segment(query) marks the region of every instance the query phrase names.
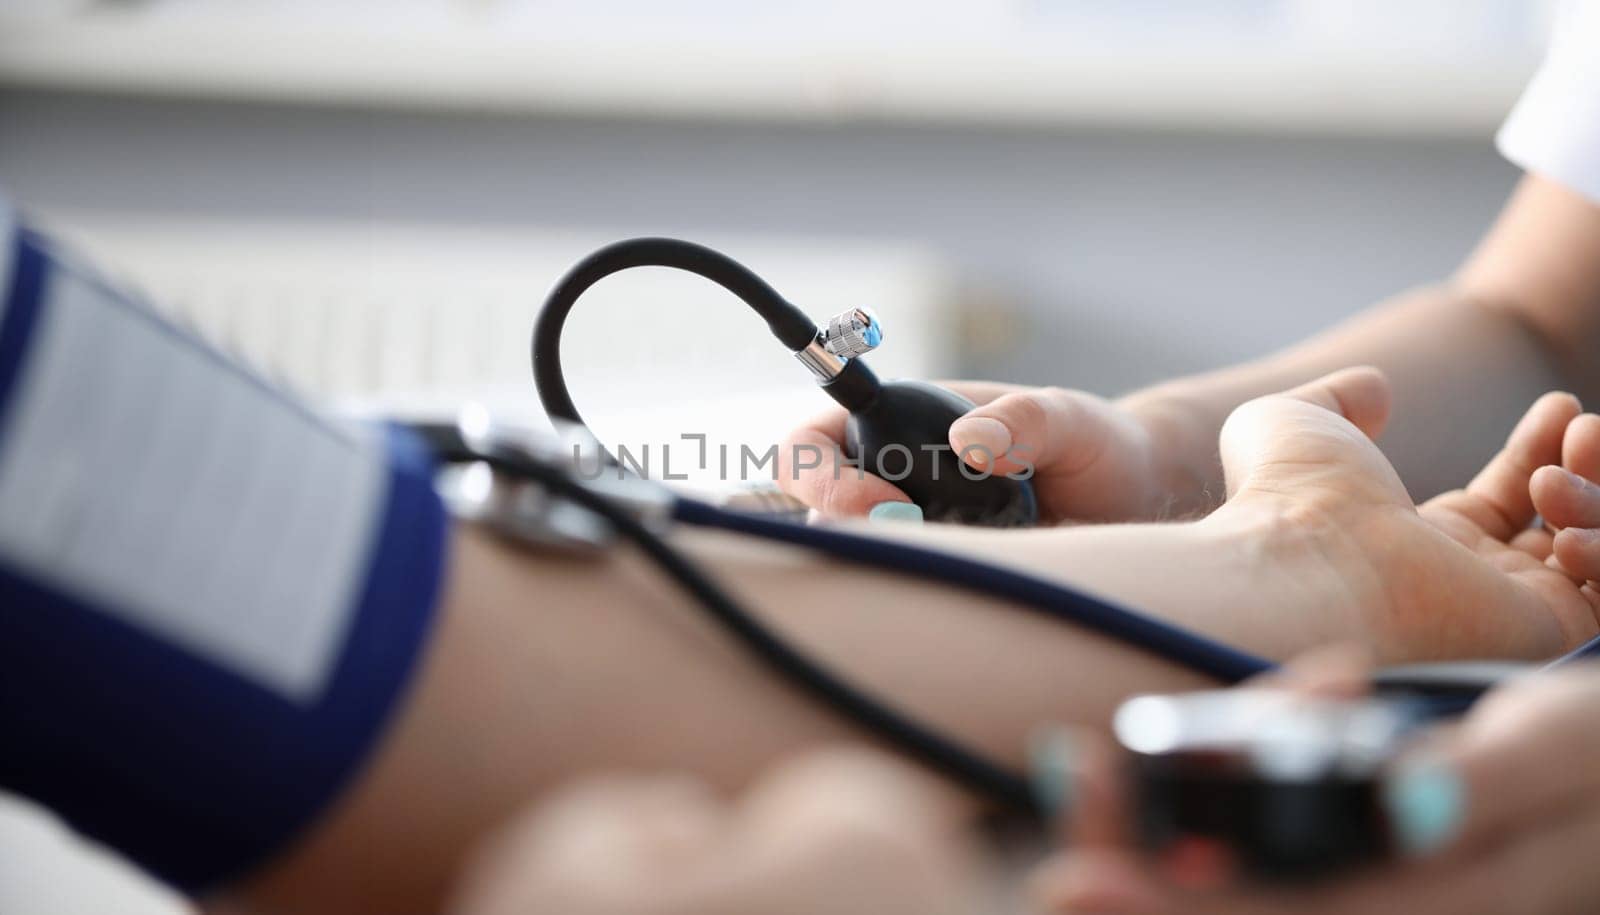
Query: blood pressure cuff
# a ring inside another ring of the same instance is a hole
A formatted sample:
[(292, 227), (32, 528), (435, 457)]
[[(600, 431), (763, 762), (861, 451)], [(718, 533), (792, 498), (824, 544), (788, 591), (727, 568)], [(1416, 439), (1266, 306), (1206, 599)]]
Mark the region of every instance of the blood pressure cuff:
[(368, 759), (412, 678), (437, 599), (447, 525), (421, 446), (393, 429), (335, 422), (244, 370), (77, 265), (23, 227), (0, 200), (0, 787), (32, 798), (172, 885), (197, 892), (241, 875), (280, 851), (328, 808)]

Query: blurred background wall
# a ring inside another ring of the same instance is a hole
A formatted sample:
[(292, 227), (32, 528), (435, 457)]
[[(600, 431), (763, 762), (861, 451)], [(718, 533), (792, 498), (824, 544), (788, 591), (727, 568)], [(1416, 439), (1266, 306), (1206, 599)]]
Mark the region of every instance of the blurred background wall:
[(1007, 128), (859, 123), (769, 124), (354, 110), (10, 91), (0, 96), (0, 172), (20, 199), (44, 212), (109, 209), (148, 216), (329, 222), (349, 226), (398, 222), (496, 228), (557, 227), (599, 235), (676, 234), (688, 237), (797, 236), (814, 240), (916, 242), (946, 264), (981, 332), (965, 343), (947, 370), (958, 374), (1073, 385), (1110, 394), (1161, 377), (1260, 354), (1405, 287), (1445, 276), (1471, 247), (1516, 177), (1490, 145), (1490, 125), (1458, 137), (1245, 134), (1093, 127)]
[[(1552, 4), (1511, 0), (893, 0), (758, 4), (719, 0), (418, 0), (306, 2), (12, 0), (0, 6), (0, 183), (38, 218), (86, 244), (214, 338), (315, 393), (416, 398), (492, 382), (506, 399), (531, 404), (522, 347), (538, 298), (565, 265), (596, 243), (633, 234), (676, 234), (712, 242), (745, 257), (818, 315), (853, 304), (881, 304), (894, 315), (883, 363), (898, 371), (1074, 385), (1105, 393), (1262, 354), (1403, 288), (1444, 277), (1469, 250), (1517, 176), (1492, 150), (1491, 134), (1535, 65)], [(658, 337), (704, 315), (704, 290), (665, 279), (634, 286), (590, 339), (618, 356), (591, 389), (626, 403), (646, 374), (694, 400), (694, 372), (751, 350), (739, 374), (815, 398), (757, 331), (662, 352)], [(174, 901), (71, 854), (37, 819), (0, 808), (0, 911), (167, 911)], [(786, 426), (795, 413), (770, 409), (747, 420)]]
[(35, 211), (351, 225), (409, 224), (632, 234), (912, 243), (938, 258), (972, 320), (941, 358), (940, 371), (1083, 386), (1103, 393), (1260, 353), (1400, 289), (1443, 276), (1463, 256), (1515, 178), (1489, 144), (1493, 130), (1534, 65), (1551, 3), (1510, 0), (1157, 0), (1112, 4), (1070, 0), (891, 0), (781, 4), (446, 0), (250, 3), (191, 0), (90, 4), (65, 0), (15, 0), (22, 12), (0, 22), (0, 180)]

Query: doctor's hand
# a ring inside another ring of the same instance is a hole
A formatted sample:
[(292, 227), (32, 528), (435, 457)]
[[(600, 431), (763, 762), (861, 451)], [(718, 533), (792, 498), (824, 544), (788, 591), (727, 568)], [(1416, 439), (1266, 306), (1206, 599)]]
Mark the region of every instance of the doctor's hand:
[(1491, 693), (1460, 724), (1440, 727), (1388, 775), (1383, 794), (1400, 852), (1397, 860), (1328, 884), (1297, 889), (1252, 887), (1180, 888), (1155, 865), (1128, 847), (1125, 832), (1126, 803), (1109, 748), (1084, 735), (1059, 746), (1079, 749), (1053, 761), (1052, 772), (1067, 773), (1062, 795), (1080, 799), (1066, 818), (1072, 848), (1042, 868), (1033, 883), (1045, 911), (1171, 915), (1348, 915), (1375, 912), (1404, 912), (1410, 915), (1559, 915), (1600, 911), (1600, 874), (1591, 861), (1600, 842), (1600, 728), (1595, 727), (1600, 701), (1600, 671), (1575, 668), (1516, 681)]
[[(971, 381), (944, 385), (979, 405), (951, 425), (948, 444), (976, 471), (1006, 474), (1031, 471), (1043, 522), (1150, 520), (1192, 514), (1215, 503), (1217, 495), (1204, 492), (1207, 469), (1216, 467), (1215, 450), (1208, 441), (1203, 454), (1192, 455), (1177, 447), (1165, 418), (1155, 410), (1140, 412), (1082, 391)], [(869, 515), (878, 505), (910, 502), (909, 497), (890, 481), (838, 465), (844, 439), (846, 413), (837, 408), (814, 417), (791, 434), (780, 449), (779, 483), (785, 491), (824, 515), (840, 517)], [(822, 467), (796, 469), (785, 457), (821, 450)]]

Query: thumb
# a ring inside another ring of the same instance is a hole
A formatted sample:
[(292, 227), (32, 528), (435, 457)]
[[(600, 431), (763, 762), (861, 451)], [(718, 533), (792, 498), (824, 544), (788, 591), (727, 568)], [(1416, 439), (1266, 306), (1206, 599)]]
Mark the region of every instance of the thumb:
[(1386, 425), (1391, 405), (1391, 391), (1386, 377), (1379, 369), (1364, 366), (1340, 370), (1280, 394), (1254, 399), (1233, 410), (1220, 432), (1220, 449), (1228, 495), (1233, 496), (1262, 465), (1279, 461), (1305, 465), (1337, 463), (1350, 460), (1377, 461), (1391, 478), (1394, 471), (1370, 444)]
[(1120, 427), (1126, 421), (1112, 404), (1087, 393), (1056, 388), (1035, 388), (1007, 394), (973, 409), (950, 425), (949, 442), (963, 462), (974, 468), (1009, 473), (1035, 469), (1070, 474), (1089, 468), (1106, 450), (1115, 437), (1126, 431)]
[(1391, 391), (1386, 375), (1378, 368), (1371, 366), (1358, 366), (1337, 371), (1290, 390), (1279, 396), (1302, 400), (1338, 414), (1351, 422), (1370, 439), (1376, 440), (1381, 434), (1389, 417), (1392, 401)]

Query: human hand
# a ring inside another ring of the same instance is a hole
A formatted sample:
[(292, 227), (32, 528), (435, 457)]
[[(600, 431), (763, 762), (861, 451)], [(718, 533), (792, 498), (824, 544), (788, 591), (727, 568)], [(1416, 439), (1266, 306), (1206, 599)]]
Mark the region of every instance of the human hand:
[[(1084, 734), (1054, 746), (1083, 748), (1049, 767), (1072, 782), (1058, 789), (1078, 801), (1064, 823), (1073, 840), (1070, 850), (1042, 867), (1033, 884), (1046, 912), (1071, 912), (1218, 915), (1339, 915), (1374, 912), (1455, 915), (1587, 913), (1600, 909), (1600, 876), (1589, 862), (1600, 839), (1600, 729), (1594, 728), (1594, 710), (1600, 703), (1600, 671), (1571, 669), (1516, 681), (1491, 693), (1461, 724), (1441, 727), (1388, 774), (1383, 793), (1401, 857), (1345, 879), (1303, 888), (1273, 888), (1235, 884), (1207, 889), (1180, 886), (1164, 869), (1130, 849), (1124, 829), (1126, 800), (1109, 747)], [(1357, 680), (1348, 672), (1323, 679), (1316, 691), (1348, 691)]]
[(1595, 486), (1600, 480), (1600, 416), (1585, 414), (1568, 425), (1562, 444), (1561, 465), (1539, 468), (1532, 477), (1531, 495), (1546, 529), (1553, 532), (1549, 561), (1578, 580), (1587, 581), (1586, 590), (1593, 590), (1600, 579), (1600, 486)]
[(1223, 427), (1220, 446), (1229, 500), (1201, 524), (1255, 524), (1263, 549), (1323, 556), (1334, 573), (1326, 580), (1343, 589), (1338, 605), (1360, 617), (1337, 631), (1360, 634), (1376, 647), (1381, 661), (1463, 657), (1544, 657), (1574, 646), (1600, 631), (1596, 618), (1600, 597), (1551, 563), (1552, 535), (1530, 526), (1535, 514), (1529, 486), (1537, 468), (1560, 462), (1568, 427), (1589, 428), (1595, 418), (1578, 420), (1580, 407), (1570, 394), (1547, 394), (1530, 408), (1500, 451), (1467, 486), (1414, 507), (1400, 480), (1372, 440), (1387, 418), (1389, 395), (1383, 376), (1374, 369), (1349, 369), (1288, 392), (1252, 401), (1235, 410)]
[(894, 760), (864, 751), (826, 751), (802, 757), (776, 769), (736, 803), (725, 803), (700, 782), (686, 777), (618, 778), (582, 783), (540, 806), (491, 845), (468, 871), (452, 915), (521, 915), (538, 912), (587, 915), (931, 915), (969, 910), (971, 866), (947, 797), (934, 792), (923, 775)]
[[(1166, 417), (1154, 410), (1140, 412), (1082, 391), (1049, 387), (1035, 388), (980, 381), (947, 383), (947, 387), (979, 405), (950, 426), (948, 445), (975, 471), (1004, 474), (1031, 472), (1043, 522), (1148, 520), (1191, 513), (1216, 499), (1202, 490), (1209, 476), (1193, 468), (1217, 464), (1209, 439), (1202, 455), (1189, 455), (1175, 445), (1176, 437), (1164, 434)], [(878, 504), (909, 504), (909, 497), (890, 481), (840, 465), (846, 424), (846, 412), (837, 408), (816, 416), (791, 433), (779, 450), (779, 484), (786, 492), (827, 516), (867, 516)], [(796, 453), (819, 453), (822, 465), (814, 468), (797, 466)]]

